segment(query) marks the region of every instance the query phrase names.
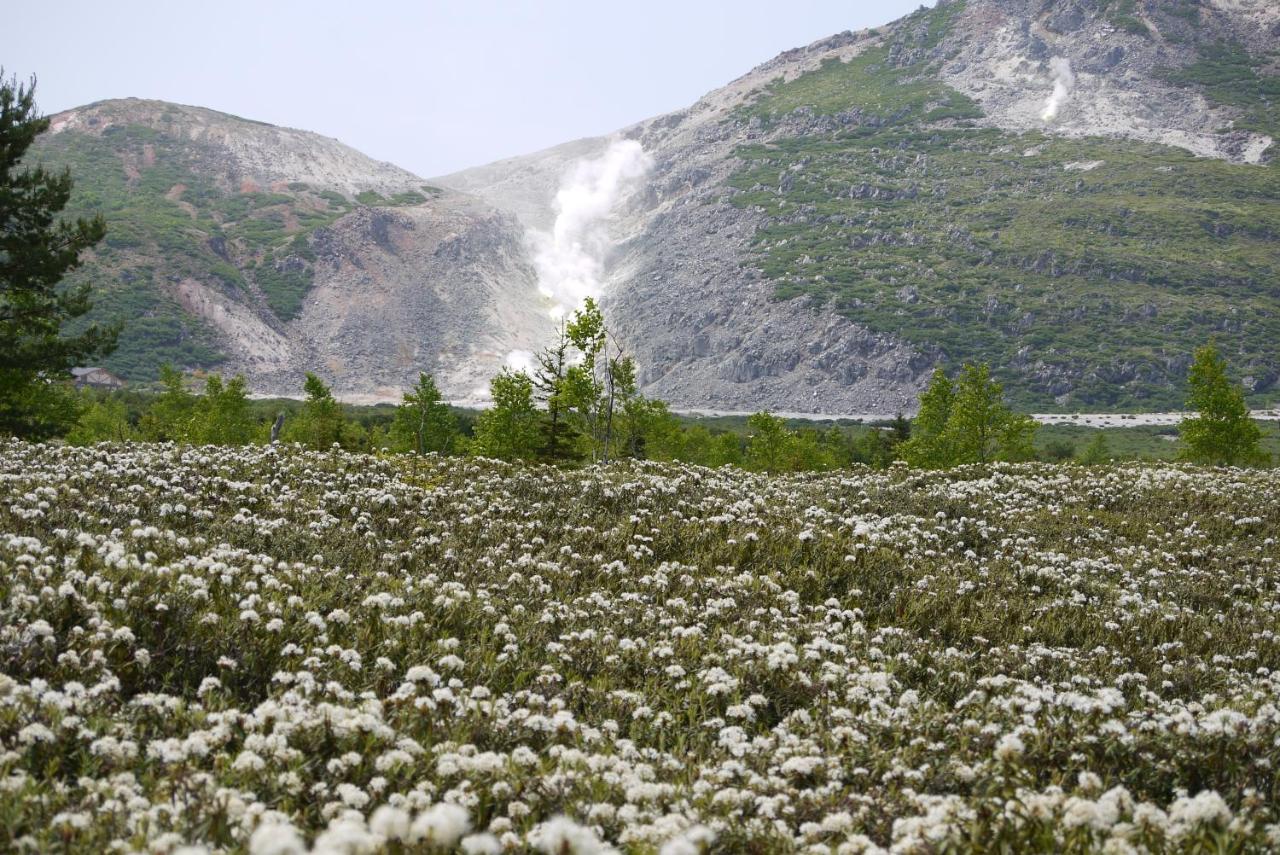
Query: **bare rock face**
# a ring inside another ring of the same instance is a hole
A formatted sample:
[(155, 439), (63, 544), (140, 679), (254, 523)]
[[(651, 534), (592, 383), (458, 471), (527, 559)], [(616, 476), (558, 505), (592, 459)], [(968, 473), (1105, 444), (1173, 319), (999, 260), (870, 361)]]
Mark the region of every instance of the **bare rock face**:
[[(1228, 132), (1239, 111), (1211, 103), (1202, 94), (1162, 81), (1162, 69), (1185, 67), (1197, 58), (1197, 45), (1222, 40), (1263, 48), (1269, 29), (1280, 25), (1280, 6), (1268, 0), (1220, 0), (1193, 8), (1194, 19), (1169, 15), (1170, 4), (1164, 0), (1140, 0), (1126, 16), (1108, 15), (1096, 0), (968, 0), (951, 36), (937, 51), (944, 60), (940, 76), (947, 84), (978, 101), (986, 114), (983, 123), (1006, 130), (1048, 130), (1058, 135), (1120, 137), (1184, 148), (1198, 155), (1238, 162), (1258, 163), (1273, 144), (1269, 135), (1246, 131)], [(1069, 62), (1069, 84), (1057, 115), (1045, 118), (1046, 101), (1063, 75), (1054, 70)]]
[[(751, 239), (762, 218), (728, 203), (725, 183), (736, 167), (735, 147), (763, 136), (759, 130), (731, 120), (734, 110), (771, 80), (812, 70), (831, 54), (849, 58), (865, 46), (863, 38), (845, 34), (784, 55), (707, 96), (687, 110), (652, 119), (620, 132), (615, 138), (637, 139), (656, 162), (641, 191), (632, 195), (611, 221), (617, 244), (607, 260), (607, 286), (601, 303), (623, 346), (638, 362), (642, 392), (684, 409), (840, 413), (891, 413), (912, 407), (936, 359), (893, 336), (873, 332), (827, 309), (774, 298), (775, 287), (749, 266)], [(437, 184), (471, 193), (515, 215), (530, 229), (547, 230), (556, 218), (550, 202), (565, 175), (581, 159), (597, 156), (607, 148), (612, 138), (596, 138), (434, 179)]]
[(682, 136), (658, 122), (637, 130), (638, 139), (662, 154), (648, 194), (623, 219), (634, 235), (618, 247), (603, 305), (639, 365), (644, 392), (683, 408), (731, 411), (759, 410), (835, 413), (888, 413), (911, 408), (933, 360), (892, 336), (880, 335), (805, 300), (777, 300), (774, 286), (749, 265), (750, 244), (761, 217), (728, 203), (723, 184), (735, 165), (730, 149), (739, 139), (721, 124), (693, 117)]
[(524, 255), (523, 233), (514, 219), (459, 195), (441, 203), (392, 209), (362, 208), (315, 234), (316, 280), (299, 316), (281, 329), (290, 346), (273, 360), (236, 355), (232, 365), (254, 379), (254, 388), (265, 393), (294, 394), (308, 369), (325, 377), (346, 400), (369, 402), (397, 400), (422, 372), (434, 374), (444, 394), (458, 401), (485, 397), (488, 381), (513, 350), (533, 350), (551, 334), (551, 323), (545, 305), (532, 286), (533, 274)]

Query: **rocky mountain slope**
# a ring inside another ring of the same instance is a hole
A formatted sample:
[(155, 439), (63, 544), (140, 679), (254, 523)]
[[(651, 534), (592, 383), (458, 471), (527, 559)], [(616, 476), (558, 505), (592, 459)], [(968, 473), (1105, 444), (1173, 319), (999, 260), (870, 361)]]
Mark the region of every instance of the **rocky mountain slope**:
[(192, 107), (132, 99), (100, 103), (55, 115), (34, 156), (48, 163), (70, 166), (76, 179), (74, 213), (103, 212), (109, 235), (80, 274), (98, 285), (96, 318), (124, 318), (127, 328), (108, 366), (132, 380), (153, 377), (161, 362), (245, 373), (258, 392), (296, 394), (304, 371), (316, 370), (349, 399), (391, 398), (413, 383), (419, 370), (434, 371), (449, 395), (471, 398), (513, 349), (533, 348), (550, 330), (546, 301), (537, 294), (524, 248), (524, 232), (516, 220), (469, 196), (428, 184), (403, 169), (373, 160), (331, 139)]
[[(1272, 139), (1280, 132), (1280, 7), (1266, 0), (947, 0), (880, 30), (841, 34), (781, 55), (682, 111), (640, 123), (616, 135), (639, 142), (655, 163), (642, 188), (620, 202), (610, 223), (617, 242), (605, 263), (604, 304), (641, 367), (647, 391), (684, 406), (866, 412), (908, 407), (934, 365), (989, 360), (1021, 403), (1038, 407), (1176, 407), (1191, 348), (1216, 335), (1259, 400), (1274, 394), (1280, 371), (1280, 178)], [(438, 179), (436, 183), (473, 193), (537, 230), (554, 221), (552, 187), (571, 161), (603, 154), (611, 139), (583, 141)]]
[(104, 102), (58, 115), (37, 156), (73, 168), (78, 212), (104, 211), (110, 236), (82, 273), (100, 285), (98, 317), (126, 317), (129, 329), (109, 367), (130, 378), (152, 377), (160, 362), (244, 372), (258, 392), (296, 393), (304, 370), (316, 370), (348, 399), (393, 399), (426, 369), (454, 399), (474, 398), (499, 365), (520, 363), (550, 336), (553, 310), (596, 293), (626, 349), (637, 358), (644, 391), (686, 408), (864, 413), (909, 410), (934, 366), (987, 360), (1021, 405), (1038, 409), (1176, 408), (1192, 348), (1215, 336), (1260, 404), (1280, 395), (1280, 53), (1280, 7), (1272, 0), (944, 0), (876, 31), (846, 32), (779, 55), (683, 110), (638, 123), (609, 137), (582, 140), (426, 182), (327, 139), (191, 107), (132, 100)]

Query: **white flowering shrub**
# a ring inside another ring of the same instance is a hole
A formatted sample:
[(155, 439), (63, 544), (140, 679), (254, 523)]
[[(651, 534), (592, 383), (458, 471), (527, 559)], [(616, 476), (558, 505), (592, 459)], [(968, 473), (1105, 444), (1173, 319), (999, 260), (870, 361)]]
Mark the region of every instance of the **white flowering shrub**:
[(574, 471), (427, 457), (410, 470), (389, 459), (278, 448), (52, 447), (7, 442), (0, 447), (0, 843), (4, 851), (203, 853), (517, 852), (588, 853), (1063, 851), (1261, 851), (1280, 847), (1280, 546), (1280, 472), (1137, 465), (1088, 469), (1019, 464), (927, 474), (903, 469), (779, 477), (647, 463)]

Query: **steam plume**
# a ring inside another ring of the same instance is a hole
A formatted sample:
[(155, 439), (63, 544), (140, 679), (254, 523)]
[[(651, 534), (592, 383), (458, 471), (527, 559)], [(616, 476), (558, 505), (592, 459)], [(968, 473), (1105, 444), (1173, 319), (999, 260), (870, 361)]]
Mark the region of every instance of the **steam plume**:
[(532, 235), (540, 291), (554, 302), (552, 317), (559, 317), (578, 308), (587, 297), (598, 297), (602, 289), (603, 260), (610, 244), (607, 222), (617, 203), (651, 167), (653, 161), (637, 141), (620, 140), (612, 143), (601, 156), (579, 162), (572, 172), (567, 175), (555, 198), (556, 218), (552, 232)]
[(1075, 85), (1076, 79), (1071, 67), (1069, 59), (1062, 57), (1054, 57), (1049, 61), (1050, 69), (1054, 75), (1053, 90), (1047, 100), (1041, 115), (1043, 121), (1048, 122), (1053, 121), (1057, 116), (1061, 107), (1071, 94)]

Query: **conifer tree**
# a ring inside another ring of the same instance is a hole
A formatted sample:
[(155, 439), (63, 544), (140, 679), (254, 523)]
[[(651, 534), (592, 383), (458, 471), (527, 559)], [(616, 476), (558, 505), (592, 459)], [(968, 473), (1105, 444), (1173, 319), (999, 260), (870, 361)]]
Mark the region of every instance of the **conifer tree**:
[(72, 182), (69, 172), (52, 173), (40, 166), (18, 168), (36, 137), (49, 127), (49, 119), (39, 116), (34, 101), (34, 81), (25, 85), (4, 78), (0, 69), (0, 432), (41, 439), (66, 429), (76, 420), (78, 406), (66, 383), (72, 367), (86, 365), (111, 352), (119, 329), (91, 325), (74, 334), (64, 334), (63, 325), (86, 314), (91, 308), (88, 283), (73, 287), (63, 285), (63, 279), (81, 263), (84, 252), (98, 243), (106, 233), (102, 217), (70, 221), (58, 218), (70, 198)]
[(536, 355), (537, 364), (532, 379), (536, 396), (545, 408), (545, 418), (542, 425), (543, 438), (540, 453), (541, 457), (552, 462), (577, 459), (580, 455), (576, 447), (576, 440), (581, 436), (570, 420), (570, 411), (573, 404), (571, 388), (567, 378), (571, 367), (570, 349), (573, 345), (563, 320), (558, 327), (556, 340)]

